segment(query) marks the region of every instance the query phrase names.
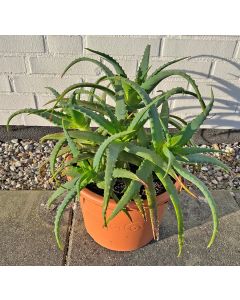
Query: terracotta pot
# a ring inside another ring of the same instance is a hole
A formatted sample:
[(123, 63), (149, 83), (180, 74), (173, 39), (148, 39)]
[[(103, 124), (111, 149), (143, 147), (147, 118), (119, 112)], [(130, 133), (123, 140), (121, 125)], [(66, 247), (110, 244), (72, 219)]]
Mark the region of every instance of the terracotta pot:
[[(102, 207), (103, 197), (85, 188), (80, 192), (80, 201), (85, 227), (90, 236), (100, 245), (111, 250), (120, 251), (129, 251), (137, 249), (149, 243), (153, 239), (153, 235), (150, 221), (149, 212), (146, 201), (143, 202), (146, 209), (147, 221), (145, 222), (134, 202), (128, 204), (127, 209), (132, 219), (132, 223), (125, 213), (121, 212), (112, 220), (109, 223), (107, 228), (103, 226)], [(168, 192), (165, 192), (157, 197), (157, 202), (159, 222), (160, 223), (169, 198)], [(111, 198), (107, 212), (107, 218), (111, 214), (117, 204)], [(180, 191), (180, 185), (177, 181), (175, 185), (178, 191)]]
[[(93, 192), (86, 188), (84, 188), (80, 193), (80, 203), (85, 227), (89, 235), (100, 245), (111, 250), (120, 251), (130, 251), (135, 250), (149, 243), (153, 238), (153, 236), (147, 201), (144, 201), (144, 205), (146, 213), (147, 221), (145, 222), (134, 202), (127, 205), (128, 211), (132, 219), (132, 223), (125, 213), (121, 212), (110, 221), (107, 228), (103, 226), (102, 206), (103, 202), (103, 197)], [(165, 192), (157, 197), (158, 217), (160, 225), (163, 215), (163, 214), (169, 200), (169, 196), (167, 192)], [(109, 217), (116, 206), (115, 200), (110, 199), (106, 215)], [(175, 186), (179, 192), (181, 190), (181, 186), (177, 180)], [(71, 176), (67, 176), (67, 180), (71, 180)], [(66, 160), (71, 159), (71, 156), (67, 156)]]

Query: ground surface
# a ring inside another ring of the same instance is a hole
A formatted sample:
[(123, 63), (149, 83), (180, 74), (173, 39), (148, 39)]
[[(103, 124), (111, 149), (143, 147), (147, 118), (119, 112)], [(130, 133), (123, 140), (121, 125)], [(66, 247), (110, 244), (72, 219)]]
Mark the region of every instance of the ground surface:
[(205, 248), (211, 235), (212, 226), (210, 210), (204, 199), (195, 200), (191, 199), (183, 191), (181, 195), (181, 201), (185, 223), (185, 244), (182, 256), (177, 259), (177, 234), (176, 223), (173, 209), (170, 203), (167, 209), (160, 229), (161, 240), (150, 244), (138, 250), (131, 252), (118, 252), (107, 250), (96, 244), (86, 232), (78, 205), (78, 201), (66, 211), (62, 223), (62, 238), (65, 243), (65, 248), (63, 252), (58, 250), (55, 243), (53, 231), (53, 219), (55, 211), (46, 209), (46, 201), (51, 193), (50, 191), (0, 191), (0, 230), (1, 234), (0, 245), (0, 265), (120, 265), (240, 265), (240, 191), (231, 192), (224, 190), (213, 190), (213, 195), (217, 203), (220, 219), (220, 230), (216, 241), (210, 249)]
[[(0, 140), (0, 190), (34, 190), (39, 189), (52, 190), (56, 188), (56, 184), (52, 181), (48, 163), (44, 164), (50, 156), (51, 151), (55, 145), (55, 141), (47, 141), (42, 144), (33, 140), (27, 140), (11, 139), (13, 140), (2, 142)], [(233, 143), (225, 143), (213, 144), (209, 146), (203, 144), (202, 147), (209, 147), (226, 151), (226, 154), (222, 155), (215, 153), (213, 154), (230, 167), (232, 173), (227, 173), (218, 167), (210, 165), (203, 165), (198, 168), (189, 167), (190, 171), (206, 183), (206, 185), (212, 189), (240, 189), (240, 142)], [(59, 164), (62, 160), (58, 158)]]

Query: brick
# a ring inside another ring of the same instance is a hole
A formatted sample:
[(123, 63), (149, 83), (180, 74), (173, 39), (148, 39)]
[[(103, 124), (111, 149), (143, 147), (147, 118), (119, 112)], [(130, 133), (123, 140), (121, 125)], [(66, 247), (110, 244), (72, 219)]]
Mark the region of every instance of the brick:
[(25, 73), (26, 71), (25, 65), (24, 58), (20, 57), (0, 57), (0, 72), (3, 73)]
[[(72, 56), (74, 57), (31, 57), (30, 60), (31, 67), (32, 73), (39, 74), (62, 74), (62, 73), (65, 69), (74, 59), (79, 58), (76, 56)], [(97, 65), (90, 62), (79, 62), (68, 70), (66, 74), (73, 74), (71, 75), (79, 74), (90, 75), (92, 76), (101, 74), (101, 70)]]
[(82, 54), (82, 50), (83, 46), (82, 37), (80, 36), (74, 36), (54, 35), (50, 35), (48, 36), (47, 37), (47, 41), (49, 52), (54, 53), (67, 53)]
[(0, 109), (3, 110), (15, 110), (25, 108), (35, 108), (35, 103), (33, 95), (25, 94), (19, 95), (12, 93), (10, 94), (1, 94), (0, 97)]
[(54, 99), (54, 96), (52, 95), (41, 94), (37, 94), (36, 96), (37, 100), (37, 104), (39, 109), (44, 108), (48, 108), (52, 107), (53, 104), (45, 105), (47, 102)]
[(8, 77), (3, 75), (0, 75), (0, 92), (10, 92), (11, 90)]
[[(171, 70), (175, 69), (183, 71), (190, 75), (191, 77), (196, 78), (205, 78), (208, 76), (211, 64), (211, 62), (209, 61), (201, 61), (183, 60), (167, 67), (166, 70)], [(150, 68), (149, 75), (162, 65), (170, 61), (170, 60), (159, 60), (154, 59), (156, 60), (151, 60), (150, 62), (151, 70)], [(173, 77), (176, 78), (181, 78), (179, 77)]]
[(159, 56), (160, 41), (161, 37), (159, 36), (154, 37), (152, 36), (87, 36), (87, 47), (96, 50), (114, 55), (122, 55), (120, 56), (129, 55), (143, 55), (144, 50), (147, 44), (151, 44), (151, 56)]
[[(16, 111), (17, 110), (1, 110), (0, 108), (0, 125), (6, 125), (8, 119), (10, 115)], [(23, 116), (21, 115), (17, 115), (17, 116), (13, 118), (10, 124), (11, 125), (24, 125)]]
[(17, 93), (18, 92), (29, 92), (44, 93), (48, 93), (46, 87), (50, 86), (61, 92), (67, 87), (74, 84), (81, 82), (81, 81), (78, 76), (64, 77), (64, 78), (49, 76), (42, 77), (35, 75), (31, 75), (33, 76), (14, 76), (14, 80)]
[(9, 36), (5, 35), (1, 35), (3, 36), (0, 36), (0, 52), (13, 53), (37, 52), (44, 52), (44, 47), (43, 36), (39, 36), (35, 35), (34, 36), (26, 35), (13, 35)]
[(227, 62), (217, 61), (216, 64), (214, 71), (213, 76), (216, 77), (223, 79), (231, 80), (238, 79), (240, 78), (239, 69), (240, 71), (240, 61), (231, 61)]
[(179, 57), (199, 55), (219, 56), (221, 57), (232, 58), (236, 44), (236, 41), (232, 40), (219, 40), (197, 39), (184, 39), (168, 38), (164, 38), (164, 43), (162, 55), (170, 57)]

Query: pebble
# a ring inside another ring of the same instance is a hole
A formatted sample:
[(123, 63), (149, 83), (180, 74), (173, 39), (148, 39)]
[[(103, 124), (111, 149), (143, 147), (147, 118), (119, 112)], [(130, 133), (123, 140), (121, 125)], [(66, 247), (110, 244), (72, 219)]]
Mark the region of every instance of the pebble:
[(21, 167), (21, 165), (22, 165), (20, 161), (16, 161), (18, 162), (15, 162), (15, 167)]
[[(39, 169), (42, 164), (49, 156), (56, 142), (54, 141), (47, 141), (42, 144), (31, 140), (12, 139), (11, 141), (5, 142), (0, 142), (0, 190), (43, 189), (52, 190), (56, 188), (56, 184), (51, 179), (51, 175), (48, 163), (45, 169), (42, 173)], [(206, 154), (204, 155), (215, 156), (230, 167), (232, 172), (228, 173), (220, 169), (219, 167), (208, 164), (201, 165), (197, 167), (190, 165), (186, 165), (186, 168), (192, 173), (199, 178), (211, 189), (219, 189), (240, 190), (240, 160), (240, 142), (236, 142), (232, 144), (227, 144), (227, 143), (208, 145), (199, 145), (203, 148), (212, 148), (226, 151), (226, 153), (214, 153)], [(59, 158), (58, 157), (57, 161), (59, 165), (63, 159)]]

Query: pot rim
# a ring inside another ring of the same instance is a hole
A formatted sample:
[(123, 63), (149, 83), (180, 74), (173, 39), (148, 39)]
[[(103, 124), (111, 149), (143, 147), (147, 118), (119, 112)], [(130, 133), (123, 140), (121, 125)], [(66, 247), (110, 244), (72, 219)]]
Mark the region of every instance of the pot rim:
[[(81, 197), (85, 197), (95, 203), (96, 205), (101, 206), (102, 206), (103, 200), (103, 196), (91, 191), (90, 189), (86, 188), (85, 188), (81, 190), (80, 195)], [(169, 198), (169, 195), (167, 191), (165, 191), (165, 192), (157, 196), (157, 205), (162, 205), (168, 202)], [(133, 210), (137, 209), (137, 207), (134, 201), (132, 201), (126, 205), (126, 208)], [(108, 208), (112, 210), (116, 207), (116, 202), (112, 199), (109, 200)], [(177, 190), (177, 191), (181, 191), (181, 186), (179, 182), (179, 181), (176, 180), (175, 184), (174, 184)], [(144, 207), (148, 207), (147, 202), (147, 200), (144, 200), (143, 203)], [(182, 179), (179, 175), (178, 177), (182, 182)]]

